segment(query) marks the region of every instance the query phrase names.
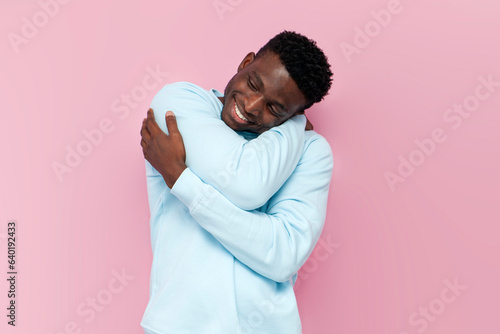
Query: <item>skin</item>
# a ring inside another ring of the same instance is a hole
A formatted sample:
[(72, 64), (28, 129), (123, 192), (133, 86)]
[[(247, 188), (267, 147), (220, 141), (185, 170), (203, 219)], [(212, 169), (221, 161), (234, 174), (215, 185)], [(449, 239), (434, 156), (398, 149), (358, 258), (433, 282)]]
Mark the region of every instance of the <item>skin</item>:
[[(272, 52), (268, 52), (256, 58), (255, 53), (249, 52), (238, 66), (237, 72), (228, 83), (224, 91), (224, 97), (219, 97), (223, 105), (221, 119), (231, 128), (236, 131), (247, 131), (259, 134), (273, 127), (281, 124), (293, 116), (304, 113), (303, 107), (308, 102), (282, 63), (278, 55)], [(143, 120), (141, 131), (141, 145), (145, 159), (162, 175), (168, 187), (172, 188), (178, 178), (187, 167), (185, 163), (186, 155), (182, 137), (177, 127), (175, 116), (171, 110), (167, 112), (165, 118), (169, 134), (165, 134), (156, 123), (152, 109), (148, 109), (147, 118)], [(237, 105), (240, 112), (246, 120), (242, 120), (236, 113), (235, 105)], [(305, 130), (313, 130), (312, 124), (308, 121)]]
[(185, 164), (186, 156), (185, 149), (182, 138), (177, 126), (175, 116), (171, 110), (167, 112), (165, 118), (169, 134), (164, 133), (155, 121), (153, 110), (150, 108), (147, 113), (147, 118), (143, 120), (141, 131), (141, 144), (145, 158), (163, 177), (168, 187), (172, 188), (178, 178), (187, 167)]
[[(247, 54), (240, 64), (236, 74), (231, 78), (224, 91), (224, 97), (220, 98), (224, 105), (220, 118), (231, 128), (236, 131), (247, 131), (257, 133), (261, 133), (273, 127), (281, 124), (291, 117), (297, 114), (303, 114), (303, 106), (308, 102), (282, 63), (278, 55), (272, 52), (268, 52), (257, 58), (253, 52)], [(248, 122), (242, 121), (234, 112), (235, 104)]]

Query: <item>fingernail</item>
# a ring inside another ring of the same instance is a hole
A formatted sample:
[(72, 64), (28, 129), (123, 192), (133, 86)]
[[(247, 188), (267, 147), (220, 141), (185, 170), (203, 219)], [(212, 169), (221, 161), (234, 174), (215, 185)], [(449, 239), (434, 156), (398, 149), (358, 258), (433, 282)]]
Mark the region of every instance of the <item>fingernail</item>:
[(174, 116), (174, 113), (171, 111), (167, 111), (166, 115), (167, 117), (172, 116)]

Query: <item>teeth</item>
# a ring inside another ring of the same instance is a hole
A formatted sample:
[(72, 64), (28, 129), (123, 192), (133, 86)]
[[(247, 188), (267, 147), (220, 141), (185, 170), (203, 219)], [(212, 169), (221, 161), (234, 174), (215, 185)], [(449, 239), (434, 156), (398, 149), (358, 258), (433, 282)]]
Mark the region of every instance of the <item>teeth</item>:
[(240, 111), (237, 104), (235, 102), (235, 110), (238, 117), (243, 120), (247, 122), (249, 122), (249, 121)]

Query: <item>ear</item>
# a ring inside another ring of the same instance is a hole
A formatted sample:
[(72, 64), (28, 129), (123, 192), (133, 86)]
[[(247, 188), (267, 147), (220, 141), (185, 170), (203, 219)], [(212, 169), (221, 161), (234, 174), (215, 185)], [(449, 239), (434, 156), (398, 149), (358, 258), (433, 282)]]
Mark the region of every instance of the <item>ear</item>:
[(247, 54), (238, 67), (237, 72), (241, 71), (243, 69), (247, 66), (251, 64), (254, 60), (255, 58), (255, 53), (253, 52), (251, 52)]

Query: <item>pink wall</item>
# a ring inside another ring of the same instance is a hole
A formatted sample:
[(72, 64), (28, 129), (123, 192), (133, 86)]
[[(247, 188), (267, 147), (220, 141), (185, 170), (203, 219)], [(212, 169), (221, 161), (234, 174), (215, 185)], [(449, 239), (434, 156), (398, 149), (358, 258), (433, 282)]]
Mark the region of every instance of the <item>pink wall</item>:
[[(320, 246), (303, 269), (296, 289), (305, 334), (330, 334), (499, 333), (498, 312), (500, 269), (498, 234), (499, 210), (500, 79), (499, 2), (494, 0), (415, 1), (405, 0), (305, 1), (219, 0), (219, 14), (212, 0), (188, 1), (102, 1), (2, 0), (1, 6), (0, 139), (0, 243), (3, 276), (7, 271), (6, 237), (8, 220), (17, 220), (17, 329), (7, 325), (4, 314), (0, 326), (1, 333), (142, 333), (139, 325), (147, 300), (151, 256), (144, 164), (139, 144), (139, 127), (152, 97), (161, 85), (180, 80), (222, 90), (245, 54), (258, 48), (281, 29), (296, 30), (316, 40), (330, 58), (336, 76), (331, 94), (308, 113), (318, 132), (328, 138), (334, 152), (335, 165), (327, 219)], [(6, 279), (1, 279), (2, 315), (8, 304)], [(84, 156), (66, 161), (68, 149), (83, 152)], [(150, 70), (164, 73), (145, 83)], [(67, 166), (59, 178), (52, 166)], [(94, 134), (94, 144), (88, 145), (85, 133)], [(133, 95), (128, 106), (121, 100)]]

